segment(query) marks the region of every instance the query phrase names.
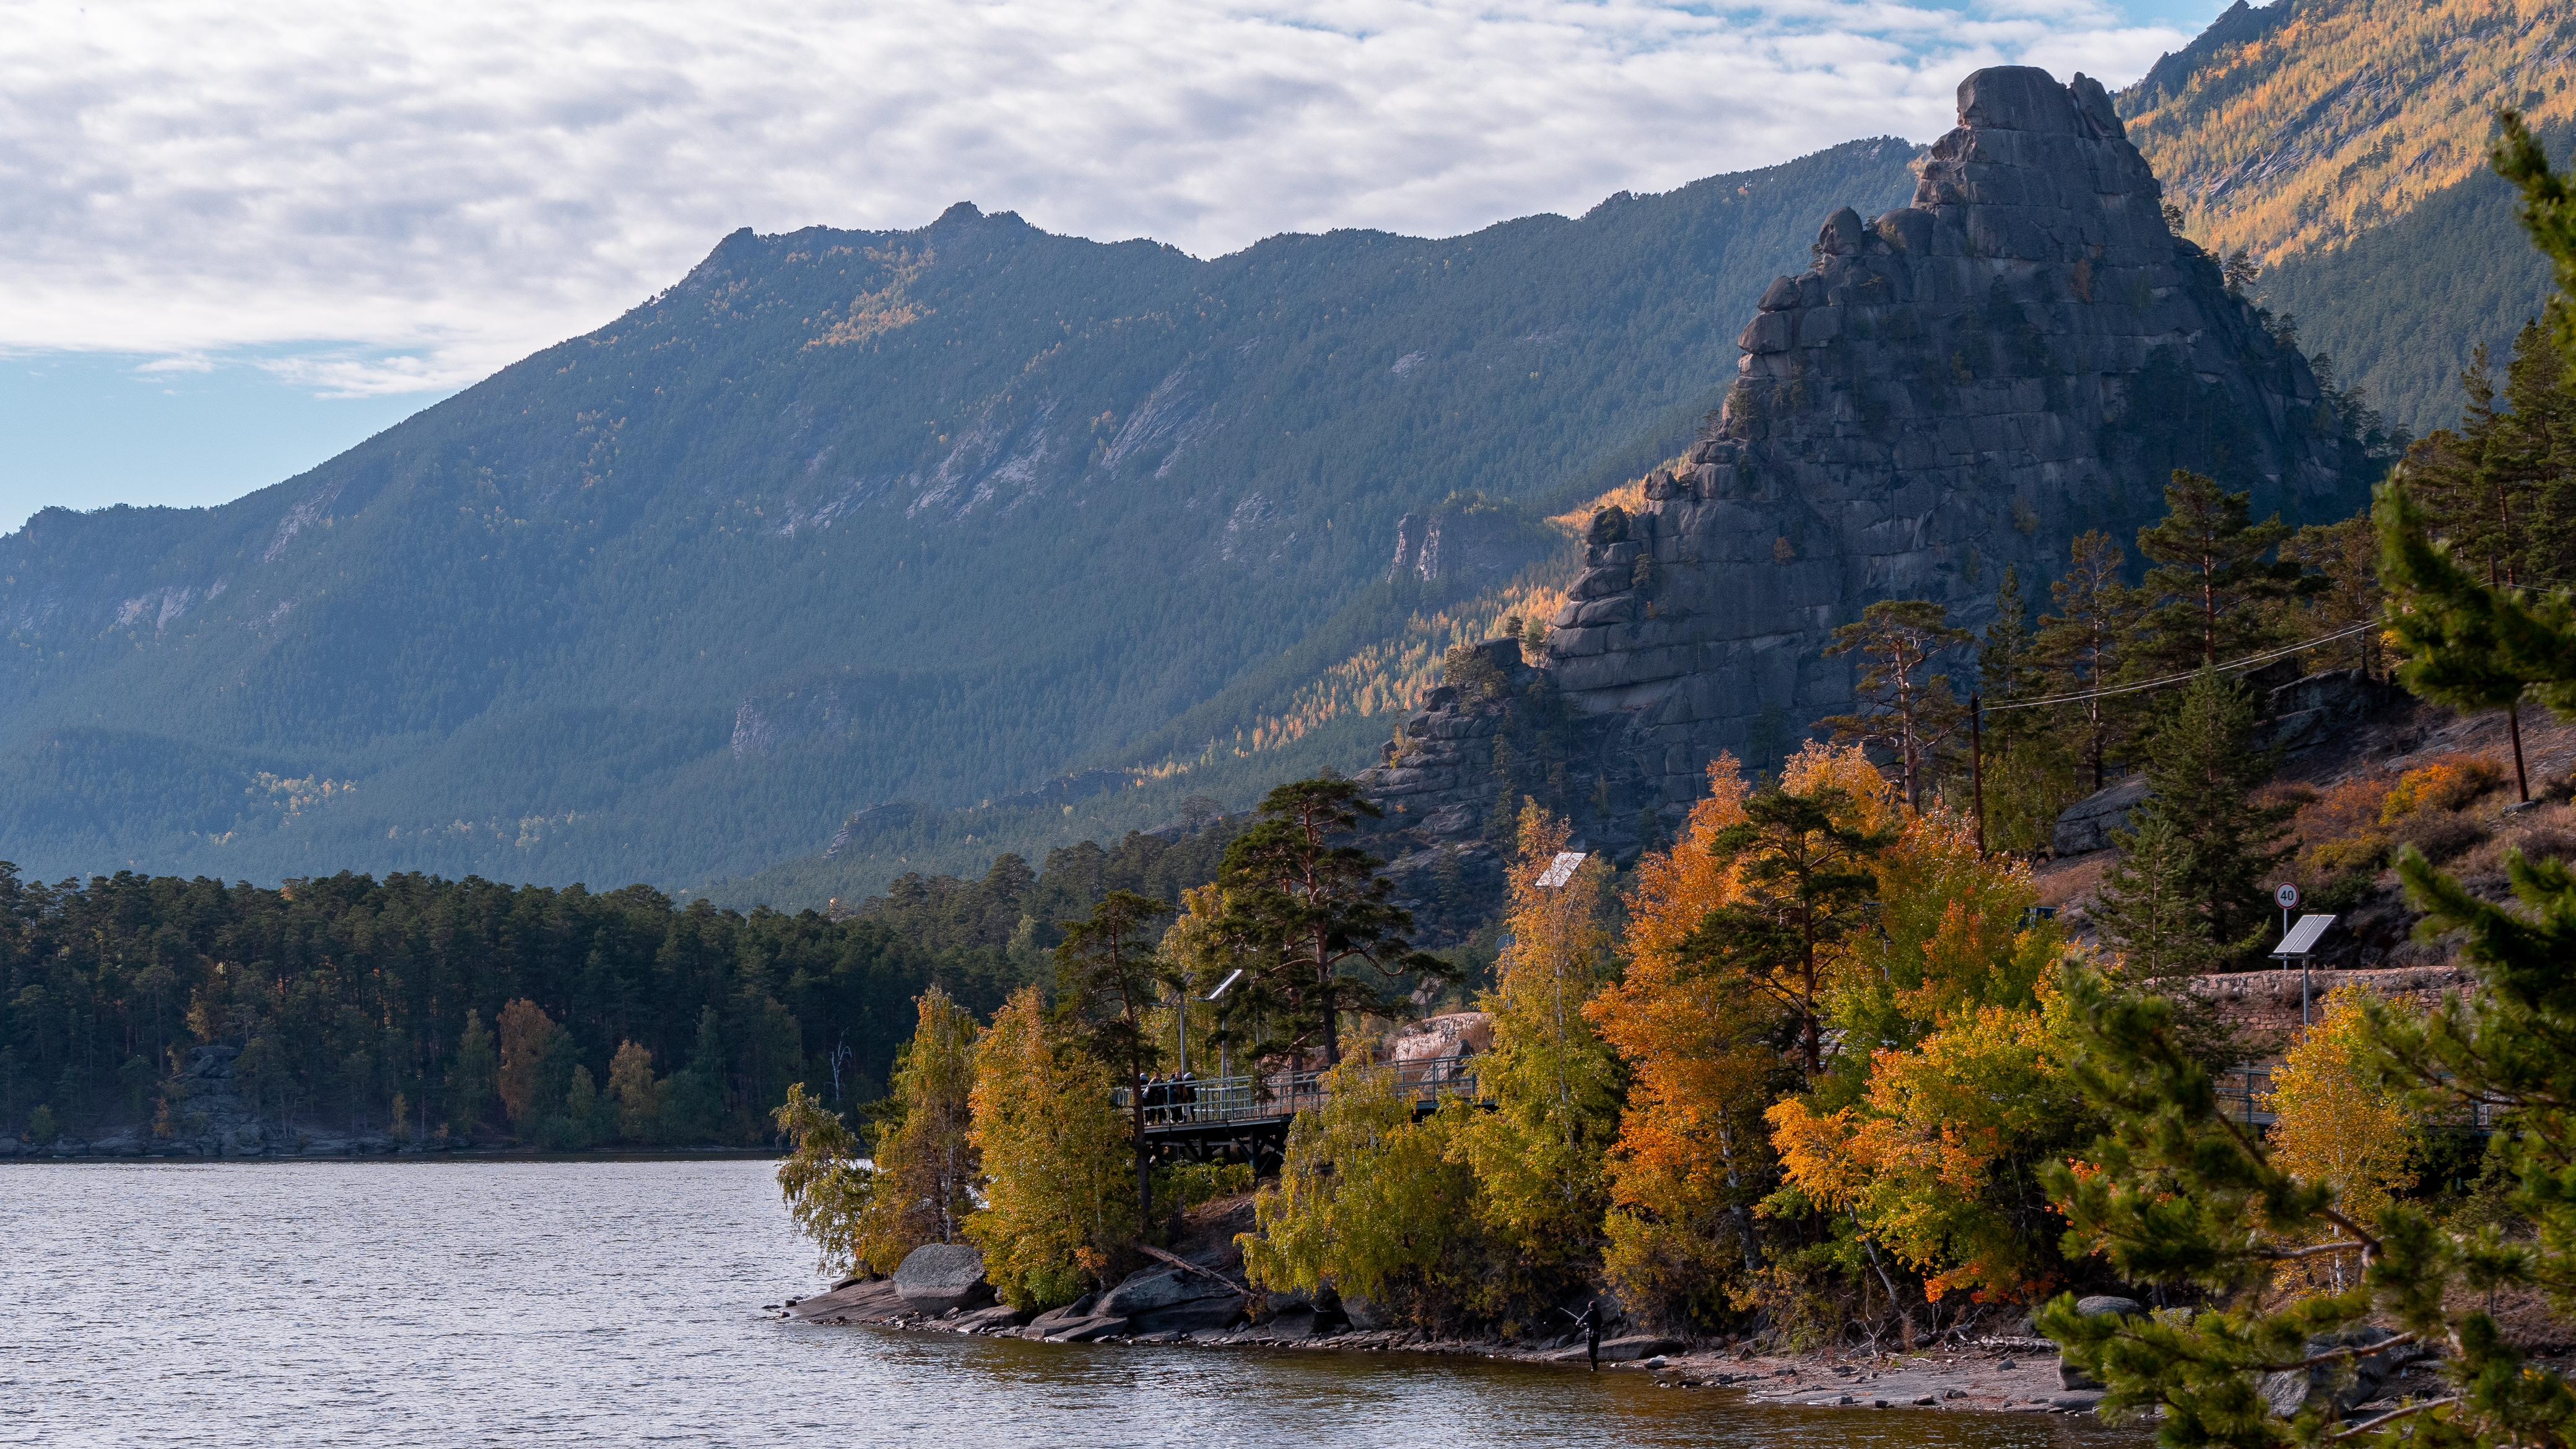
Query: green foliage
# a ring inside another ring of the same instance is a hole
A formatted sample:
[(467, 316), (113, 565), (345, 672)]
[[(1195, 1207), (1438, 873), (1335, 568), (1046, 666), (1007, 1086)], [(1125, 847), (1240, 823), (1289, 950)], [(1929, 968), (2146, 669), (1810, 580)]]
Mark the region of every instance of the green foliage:
[(862, 1225), (872, 1207), (876, 1174), (860, 1161), (858, 1140), (838, 1113), (797, 1085), (791, 1087), (786, 1101), (772, 1115), (778, 1129), (791, 1148), (777, 1170), (777, 1179), (796, 1229), (815, 1243), (819, 1252), (818, 1271), (838, 1278), (856, 1268)]
[[(2049, 688), (2053, 693), (2082, 693), (2104, 689), (2129, 671), (2140, 601), (2121, 575), (2126, 556), (2106, 533), (2088, 530), (2071, 544), (2069, 573), (2051, 586), (2057, 614), (2043, 618), (2036, 640), (2037, 655), (2049, 671)], [(2070, 712), (2080, 715), (2081, 724), (2070, 729), (2089, 776), (2089, 787), (2098, 792), (2106, 783), (2108, 761), (2126, 738), (2128, 719), (2117, 703), (2097, 697), (2086, 699)]]
[(2192, 851), (2168, 817), (2147, 811), (2142, 819), (2118, 841), (2119, 857), (2105, 877), (2094, 913), (2106, 945), (2121, 955), (2123, 976), (2137, 980), (2164, 983), (2218, 969), (2227, 957), (2212, 939), (2209, 921), (2188, 884)]
[(468, 1009), (453, 1063), (446, 1077), (450, 1125), (469, 1135), (483, 1124), (497, 1096), (498, 1055), (494, 1037), (477, 1012)]
[[(239, 1068), (266, 1111), (285, 1120), (383, 1125), (395, 1093), (458, 1136), (499, 1129), (502, 1009), (524, 999), (556, 1037), (525, 1064), (525, 1136), (563, 1112), (578, 1070), (615, 1091), (614, 1057), (625, 1042), (677, 1068), (659, 1087), (652, 1139), (682, 1145), (762, 1143), (790, 1083), (831, 1083), (827, 1052), (844, 1044), (843, 1103), (880, 1091), (908, 1025), (908, 1000), (939, 978), (977, 1008), (999, 1002), (1008, 980), (1002, 953), (923, 950), (881, 921), (686, 907), (641, 886), (607, 894), (409, 876), (302, 879), (280, 889), (127, 874), (47, 887), (0, 866), (0, 1043), (23, 1083), (57, 1083), (82, 1062), (103, 1064), (50, 1104), (72, 1120), (131, 1120), (125, 1084), (103, 1066), (134, 1056), (184, 1067), (189, 1047), (218, 1041), (249, 1047)], [(33, 1093), (8, 1087), (4, 1127), (22, 1123)]]
[(1746, 894), (1710, 910), (1681, 948), (1682, 959), (1698, 970), (1721, 975), (1775, 1002), (1794, 1020), (1805, 1070), (1811, 1079), (1823, 1070), (1823, 1033), (1828, 999), (1849, 967), (1853, 944), (1872, 921), (1875, 904), (1874, 859), (1896, 838), (1894, 832), (1859, 821), (1852, 796), (1828, 784), (1803, 793), (1784, 788), (1759, 792), (1744, 801), (1744, 820), (1716, 834), (1713, 850), (1734, 868)]
[(2497, 113), (2498, 134), (2491, 147), (2493, 169), (2519, 189), (2522, 195), (2521, 220), (2537, 250), (2552, 264), (2557, 290), (2548, 303), (2549, 319), (2560, 354), (2576, 360), (2576, 186), (2551, 169), (2543, 149), (2518, 112), (2509, 109)]
[[(2404, 214), (2381, 221), (2340, 247), (2291, 255), (2268, 267), (2260, 289), (2266, 304), (2283, 317), (2293, 316), (2313, 360), (2331, 355), (2333, 371), (2373, 400), (2393, 426), (2420, 437), (2458, 417), (2464, 401), (2459, 379), (2480, 347), (2501, 353), (2525, 321), (2539, 315), (2551, 291), (2549, 262), (2534, 252), (2517, 220), (2518, 188), (2483, 169), (2421, 200)], [(2576, 130), (2558, 122), (2536, 133), (2548, 149), (2564, 154)]]
[(979, 1031), (972, 1015), (934, 983), (916, 1000), (916, 1029), (902, 1051), (892, 1078), (890, 1099), (876, 1108), (879, 1120), (872, 1144), (874, 1176), (870, 1207), (857, 1226), (853, 1249), (858, 1262), (871, 1271), (892, 1272), (912, 1250), (925, 1244), (958, 1242), (982, 1178), (980, 1151), (973, 1137), (973, 1093), (978, 1082)]
[(1080, 1027), (1079, 1045), (1129, 1089), (1137, 1222), (1153, 1219), (1152, 1187), (1145, 1119), (1145, 1078), (1158, 1068), (1163, 1053), (1151, 1016), (1169, 994), (1184, 987), (1156, 950), (1154, 924), (1172, 913), (1167, 905), (1126, 891), (1114, 891), (1103, 898), (1086, 920), (1064, 923), (1065, 940), (1055, 951), (1056, 981), (1063, 1013)]
[(2210, 477), (2177, 469), (2165, 490), (2167, 517), (2137, 534), (2140, 552), (2154, 564), (2143, 579), (2142, 594), (2152, 602), (2140, 619), (2141, 635), (2135, 657), (2138, 668), (2157, 674), (2214, 666), (2272, 642), (2273, 612), (2264, 606), (2296, 589), (2302, 571), (2270, 557), (2292, 530), (2276, 516), (2258, 524), (2250, 520), (2250, 493), (2229, 493)]
[[(2512, 905), (2481, 898), (2404, 847), (2397, 869), (2431, 932), (2456, 933), (2478, 986), (2419, 1018), (2364, 1001), (2360, 1026), (2340, 1043), (2345, 1095), (2367, 1107), (2380, 1091), (2394, 1091), (2409, 1115), (2437, 1120), (2479, 1108), (2494, 1112), (2492, 1155), (2516, 1184), (2510, 1207), (2533, 1226), (2530, 1238), (2505, 1239), (2484, 1213), (2441, 1222), (2421, 1203), (2391, 1198), (2315, 1152), (2306, 1178), (2218, 1110), (2206, 1066), (2189, 1051), (2167, 1000), (2116, 997), (2095, 978), (2079, 975), (2071, 988), (2085, 1036), (2075, 1069), (2086, 1094), (2114, 1123), (2081, 1172), (2058, 1167), (2051, 1184), (2067, 1205), (2071, 1248), (2096, 1249), (2129, 1281), (2195, 1289), (2214, 1303), (2191, 1317), (2083, 1318), (2063, 1299), (2040, 1319), (2073, 1364), (2107, 1380), (2112, 1411), (2162, 1411), (2164, 1444), (2269, 1446), (2375, 1434), (2381, 1444), (2489, 1445), (2563, 1443), (2576, 1433), (2576, 1397), (2562, 1372), (2527, 1360), (2506, 1343), (2491, 1310), (2499, 1291), (2541, 1292), (2561, 1315), (2576, 1308), (2576, 1127), (2569, 1104), (2576, 1101), (2576, 1009), (2566, 993), (2567, 962), (2576, 958), (2576, 878), (2561, 863), (2506, 856)], [(2391, 485), (2379, 500), (2384, 565), (2410, 684), (2475, 700), (2513, 699), (2530, 686), (2565, 704), (2576, 625), (2564, 593), (2538, 597), (2480, 582), (2432, 542), (2404, 488)], [(2405, 1340), (2440, 1348), (2445, 1389), (2344, 1429), (2344, 1410), (2326, 1394), (2285, 1416), (2263, 1400), (2263, 1374), (2320, 1372), (2332, 1388), (2364, 1346), (2349, 1335), (2366, 1323), (2392, 1325)], [(2284, 1267), (2348, 1259), (2361, 1271), (2329, 1291)], [(2545, 214), (2561, 183), (2527, 174), (2517, 177)]]
[(1316, 1293), (1328, 1288), (1350, 1299), (1400, 1306), (1425, 1316), (1481, 1261), (1474, 1211), (1475, 1178), (1452, 1145), (1473, 1109), (1457, 1101), (1428, 1119), (1416, 1121), (1412, 1095), (1399, 1087), (1391, 1070), (1353, 1058), (1326, 1075), (1326, 1105), (1299, 1113), (1292, 1123), (1280, 1179), (1256, 1200), (1257, 1232), (1240, 1238), (1251, 1285), (1266, 1291)]
[(1173, 1213), (1185, 1213), (1208, 1202), (1252, 1192), (1257, 1181), (1250, 1163), (1178, 1162), (1155, 1170), (1155, 1200), (1168, 1204)]
[(1467, 1118), (1450, 1146), (1476, 1173), (1476, 1211), (1486, 1231), (1524, 1274), (1562, 1274), (1595, 1254), (1608, 1201), (1605, 1155), (1615, 1137), (1626, 1079), (1617, 1057), (1582, 1013), (1612, 972), (1611, 937), (1604, 915), (1609, 867), (1596, 853), (1559, 886), (1542, 886), (1538, 880), (1569, 841), (1569, 827), (1531, 802), (1521, 812), (1505, 945), (1497, 962), (1495, 987), (1478, 1002), (1493, 1018), (1494, 1048), (1475, 1062), (1477, 1091), (1490, 1109)]
[[(2170, 886), (2186, 901), (2220, 961), (2242, 962), (2258, 954), (2272, 921), (2269, 891), (2275, 875), (2296, 847), (2284, 835), (2293, 807), (2261, 801), (2257, 794), (2277, 767), (2277, 752), (2256, 747), (2256, 715), (2250, 692), (2240, 683), (2204, 671), (2167, 702), (2165, 715), (2145, 742), (2147, 799), (2132, 816), (2133, 832), (2159, 821), (2168, 827), (2178, 858)], [(2159, 949), (2188, 951), (2179, 937)]]

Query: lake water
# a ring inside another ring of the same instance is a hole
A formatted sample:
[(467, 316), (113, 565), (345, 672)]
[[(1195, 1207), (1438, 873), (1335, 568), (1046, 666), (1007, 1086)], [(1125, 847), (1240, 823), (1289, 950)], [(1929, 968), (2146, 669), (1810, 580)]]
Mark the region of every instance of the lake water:
[(1049, 1344), (780, 1324), (759, 1307), (824, 1287), (778, 1206), (769, 1163), (734, 1161), (0, 1165), (0, 1444), (149, 1444), (159, 1446), (610, 1444), (1049, 1446), (1332, 1446), (1740, 1446), (1744, 1449), (2035, 1449), (2139, 1442), (2064, 1418), (1745, 1408), (1720, 1391), (1655, 1390), (1644, 1376), (1373, 1355)]

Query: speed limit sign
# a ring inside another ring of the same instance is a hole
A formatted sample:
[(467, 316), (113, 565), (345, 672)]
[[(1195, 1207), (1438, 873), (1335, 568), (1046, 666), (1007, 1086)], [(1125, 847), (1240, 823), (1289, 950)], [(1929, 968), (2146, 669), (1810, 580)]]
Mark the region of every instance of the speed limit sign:
[(2296, 886), (2291, 884), (2283, 884), (2276, 889), (2275, 898), (2277, 905), (2284, 911), (2295, 909), (2300, 899), (2300, 894)]

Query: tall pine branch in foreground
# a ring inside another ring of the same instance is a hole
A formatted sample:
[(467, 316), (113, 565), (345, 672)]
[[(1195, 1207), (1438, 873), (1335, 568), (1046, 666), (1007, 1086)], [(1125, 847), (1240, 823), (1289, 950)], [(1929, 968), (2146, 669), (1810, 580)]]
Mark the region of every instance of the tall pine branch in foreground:
[[(2479, 988), (2422, 1017), (2364, 1002), (2362, 1026), (2340, 1045), (2347, 1087), (2393, 1094), (2417, 1120), (2461, 1120), (2474, 1108), (2491, 1114), (2491, 1161), (2513, 1184), (2509, 1205), (2533, 1227), (2528, 1238), (2433, 1215), (2425, 1205), (2334, 1182), (2338, 1168), (2301, 1165), (2220, 1112), (2208, 1067), (2186, 1049), (2171, 1000), (2118, 992), (2098, 974), (2069, 975), (2081, 1033), (2073, 1064), (2081, 1089), (2115, 1124), (2077, 1166), (2051, 1170), (2074, 1252), (2097, 1251), (2127, 1280), (2207, 1300), (2201, 1310), (2086, 1318), (2062, 1297), (2039, 1320), (2074, 1365), (2105, 1380), (2109, 1412), (2161, 1411), (2163, 1444), (2267, 1446), (2358, 1440), (2407, 1445), (2561, 1445), (2576, 1441), (2576, 1398), (2562, 1372), (2528, 1360), (2507, 1341), (2489, 1307), (2501, 1290), (2540, 1294), (2559, 1314), (2576, 1314), (2576, 879), (2563, 864), (2506, 854), (2511, 905), (2482, 899), (2407, 848), (2397, 870), (2432, 932), (2456, 933)], [(2377, 514), (2406, 680), (2434, 697), (2537, 695), (2563, 713), (2576, 701), (2576, 607), (2563, 592), (2541, 595), (2488, 585), (2430, 539), (2402, 486), (2383, 489)], [(2576, 284), (2576, 209), (2515, 118), (2505, 115), (2496, 167), (2522, 186), (2533, 236), (2557, 262), (2562, 284)], [(2349, 1386), (2394, 1352), (2422, 1347), (2440, 1355), (2440, 1388), (2364, 1410)], [(2321, 1289), (2304, 1267), (2338, 1258), (2355, 1271)]]

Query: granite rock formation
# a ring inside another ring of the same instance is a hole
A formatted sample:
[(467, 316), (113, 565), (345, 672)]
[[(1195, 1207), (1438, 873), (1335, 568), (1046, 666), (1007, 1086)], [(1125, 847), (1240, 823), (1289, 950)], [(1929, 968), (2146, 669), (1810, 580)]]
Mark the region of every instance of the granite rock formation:
[[(2095, 80), (2004, 66), (1972, 73), (1958, 88), (1959, 125), (1929, 149), (1912, 205), (1867, 221), (1846, 207), (1825, 219), (1807, 272), (1773, 282), (1740, 337), (1739, 376), (1682, 470), (1652, 476), (1638, 514), (1607, 510), (1593, 521), (1586, 562), (1538, 668), (1476, 698), (1436, 691), (1367, 781), (1404, 839), (1387, 843), (1407, 872), (1483, 873), (1496, 801), (1525, 790), (1571, 814), (1585, 842), (1626, 855), (1671, 830), (1703, 790), (1708, 763), (1723, 750), (1760, 769), (1794, 748), (1818, 719), (1851, 706), (1854, 666), (1821, 653), (1832, 631), (1876, 599), (1933, 598), (1971, 627), (1985, 622), (2007, 566), (2036, 588), (2063, 571), (2072, 539), (2098, 527), (2123, 544), (2162, 512), (2162, 487), (2176, 467), (2203, 471), (2295, 521), (2349, 516), (2381, 466), (2303, 356), (2223, 282), (2217, 261), (2167, 228), (2158, 184)], [(1518, 750), (1498, 767), (1486, 741), (1550, 733), (1561, 716), (1576, 727), (1543, 780)]]

